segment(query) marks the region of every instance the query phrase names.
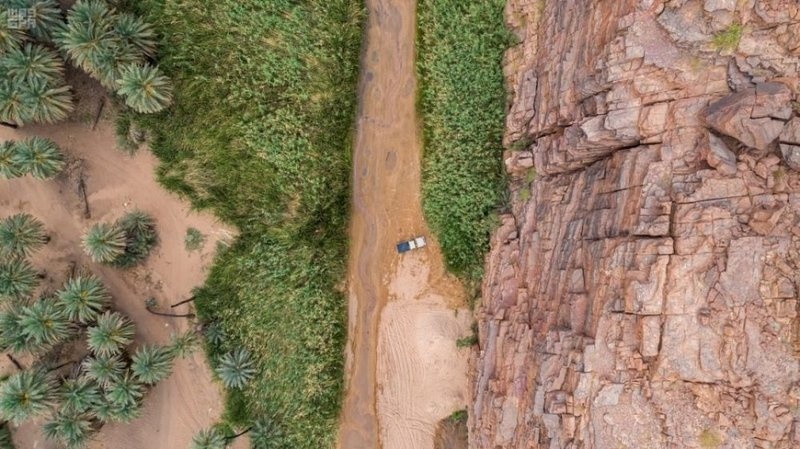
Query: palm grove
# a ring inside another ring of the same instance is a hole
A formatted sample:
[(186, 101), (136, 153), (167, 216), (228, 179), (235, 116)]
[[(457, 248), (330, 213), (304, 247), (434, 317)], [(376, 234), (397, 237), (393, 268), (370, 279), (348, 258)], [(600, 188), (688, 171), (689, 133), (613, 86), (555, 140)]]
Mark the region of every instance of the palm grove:
[[(139, 416), (141, 403), (147, 389), (169, 375), (175, 358), (187, 355), (196, 344), (196, 334), (174, 335), (168, 346), (140, 345), (132, 350), (136, 328), (129, 318), (113, 309), (112, 298), (100, 279), (85, 269), (74, 270), (60, 289), (52, 293), (39, 286), (45, 275), (30, 263), (27, 258), (50, 241), (45, 225), (32, 215), (21, 213), (4, 218), (0, 223), (0, 347), (16, 365), (17, 371), (0, 382), (0, 449), (13, 448), (8, 425), (44, 416), (43, 434), (69, 448), (83, 447), (94, 432), (107, 422), (128, 422)], [(168, 107), (172, 101), (171, 83), (154, 64), (157, 36), (150, 25), (135, 15), (117, 11), (103, 0), (78, 0), (66, 13), (54, 0), (0, 0), (0, 123), (14, 128), (31, 123), (56, 123), (67, 119), (74, 108), (73, 92), (65, 76), (66, 62), (85, 72), (120, 100), (120, 106), (141, 113), (156, 113)], [(86, 232), (82, 244), (91, 261), (124, 269), (143, 262), (157, 241), (154, 222), (148, 214), (134, 210), (113, 223), (97, 223)], [(0, 180), (28, 176), (44, 180), (55, 177), (65, 166), (65, 159), (55, 142), (41, 137), (30, 137), (23, 140), (0, 142)], [(217, 377), (229, 388), (240, 388), (256, 374), (248, 352), (238, 349), (215, 361)], [(196, 447), (223, 447), (237, 436), (250, 431), (255, 447), (267, 447), (266, 438), (273, 442), (279, 438), (268, 423), (262, 422), (235, 436), (219, 426), (200, 432), (192, 444)], [(208, 327), (209, 338), (224, 338), (213, 325)], [(24, 354), (34, 361), (26, 368), (16, 359)]]

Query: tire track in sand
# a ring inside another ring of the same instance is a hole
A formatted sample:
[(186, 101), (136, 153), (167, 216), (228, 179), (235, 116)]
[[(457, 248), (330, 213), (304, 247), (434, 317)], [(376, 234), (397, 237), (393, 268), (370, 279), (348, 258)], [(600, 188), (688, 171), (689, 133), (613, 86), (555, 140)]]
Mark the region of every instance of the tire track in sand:
[[(430, 237), (422, 215), (420, 196), (420, 168), (421, 146), (416, 115), (415, 45), (416, 3), (409, 0), (367, 0), (368, 17), (362, 60), (357, 130), (353, 160), (353, 186), (349, 267), (349, 316), (346, 370), (346, 387), (338, 444), (341, 449), (432, 449), (436, 423), (457, 409), (464, 408), (467, 398), (467, 352), (456, 349), (455, 340), (469, 333), (471, 315), (465, 310), (457, 310), (465, 295), (459, 284), (445, 273), (438, 245)], [(417, 235), (429, 235), (429, 248), (400, 257), (394, 251), (396, 241)]]

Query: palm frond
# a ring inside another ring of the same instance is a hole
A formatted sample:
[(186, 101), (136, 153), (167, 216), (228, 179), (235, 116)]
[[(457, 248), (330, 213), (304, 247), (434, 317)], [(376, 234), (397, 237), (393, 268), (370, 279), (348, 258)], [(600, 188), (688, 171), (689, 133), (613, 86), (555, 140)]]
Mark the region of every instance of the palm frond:
[(91, 227), (84, 237), (83, 242), (83, 246), (86, 253), (94, 262), (110, 264), (124, 254), (127, 241), (125, 233), (119, 226), (103, 223), (98, 223)]
[(224, 449), (227, 445), (227, 440), (223, 432), (218, 427), (210, 427), (202, 430), (193, 436), (192, 441), (190, 445), (190, 449)]
[(74, 331), (72, 324), (55, 298), (43, 298), (28, 306), (22, 307), (21, 319), (22, 333), (31, 341), (34, 346), (42, 348), (50, 347), (56, 344), (64, 341), (72, 335)]
[(29, 98), (26, 98), (22, 91), (15, 86), (10, 80), (2, 79), (0, 82), (0, 121), (20, 125), (30, 122), (33, 118), (33, 106)]
[(179, 357), (184, 358), (191, 354), (197, 347), (199, 343), (199, 337), (194, 331), (188, 331), (180, 335), (172, 334), (169, 348), (174, 357)]
[(116, 312), (108, 312), (108, 311), (98, 317), (97, 321), (94, 326), (89, 327), (87, 332), (88, 338), (87, 344), (94, 354), (101, 356), (108, 356), (120, 353), (122, 349), (132, 343), (135, 332), (134, 324), (126, 317)]
[(0, 222), (0, 255), (7, 257), (11, 256), (20, 257), (26, 257), (48, 242), (49, 238), (41, 221), (29, 214), (23, 213), (19, 213), (6, 218)]
[(39, 283), (37, 273), (31, 264), (22, 259), (14, 258), (13, 259), (0, 261), (0, 297), (19, 299), (30, 295)]
[(28, 42), (22, 47), (11, 50), (0, 61), (6, 73), (16, 85), (25, 85), (35, 81), (40, 81), (51, 86), (64, 84), (64, 64), (60, 57), (53, 51), (41, 45)]
[(15, 158), (17, 151), (16, 145), (11, 141), (0, 142), (0, 177), (7, 179), (17, 178), (24, 174), (21, 167), (20, 167)]
[(110, 403), (120, 407), (127, 407), (138, 406), (139, 402), (142, 398), (144, 393), (144, 385), (129, 371), (117, 381), (113, 383), (107, 388), (105, 397)]
[(122, 68), (120, 76), (118, 93), (124, 97), (127, 105), (136, 111), (142, 113), (156, 113), (168, 107), (172, 102), (172, 85), (170, 80), (156, 67), (145, 64), (141, 66), (135, 65), (129, 65)]
[(132, 357), (131, 370), (138, 380), (145, 384), (152, 385), (157, 383), (170, 375), (173, 363), (174, 357), (169, 347), (162, 347), (151, 345), (144, 345), (139, 347)]
[(53, 379), (43, 370), (31, 369), (12, 374), (0, 387), (0, 415), (3, 419), (17, 423), (33, 417), (40, 416), (48, 410), (55, 400), (56, 385)]
[(38, 179), (45, 179), (53, 177), (61, 171), (65, 164), (63, 156), (55, 143), (50, 139), (36, 136), (24, 139), (16, 143), (17, 147), (17, 152), (15, 156), (15, 160), (20, 166), (23, 171)]
[(243, 348), (238, 348), (220, 357), (215, 371), (222, 382), (227, 388), (236, 389), (241, 388), (256, 375), (256, 370), (249, 351)]
[(62, 442), (68, 449), (85, 447), (93, 431), (93, 426), (90, 414), (72, 411), (60, 410), (44, 423), (42, 430), (46, 438)]
[(148, 57), (154, 57), (156, 53), (157, 42), (154, 27), (139, 17), (129, 13), (122, 13), (117, 16), (114, 28), (116, 33), (124, 43), (133, 47)]
[(28, 37), (24, 30), (13, 25), (9, 15), (9, 11), (5, 8), (0, 8), (0, 55), (1, 55), (19, 47)]
[(86, 377), (98, 383), (101, 387), (106, 388), (110, 385), (118, 381), (123, 375), (125, 368), (125, 364), (121, 358), (117, 355), (94, 355), (85, 359), (82, 364), (82, 369)]
[(85, 413), (92, 409), (95, 405), (101, 401), (102, 397), (99, 385), (93, 380), (86, 376), (80, 376), (76, 378), (69, 378), (63, 381), (58, 392), (58, 396), (61, 410), (78, 413)]
[(94, 322), (100, 314), (107, 308), (110, 301), (110, 295), (105, 287), (99, 279), (92, 275), (83, 275), (69, 279), (61, 290), (57, 292), (57, 296), (60, 302), (62, 307), (70, 320), (76, 321), (84, 324)]
[(30, 109), (31, 119), (33, 122), (50, 124), (59, 122), (65, 120), (74, 109), (73, 97), (70, 86), (64, 85), (57, 87), (52, 87), (44, 82), (36, 80), (24, 85), (20, 90), (24, 102)]

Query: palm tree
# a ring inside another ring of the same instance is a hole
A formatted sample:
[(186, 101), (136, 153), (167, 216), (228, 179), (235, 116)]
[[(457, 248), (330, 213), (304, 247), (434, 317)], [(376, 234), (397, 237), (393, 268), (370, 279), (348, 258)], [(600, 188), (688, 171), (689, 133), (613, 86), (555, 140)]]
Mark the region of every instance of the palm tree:
[(13, 258), (9, 260), (0, 261), (0, 297), (14, 298), (19, 299), (30, 295), (37, 286), (39, 282), (39, 278), (37, 272), (27, 261), (17, 258)]
[(96, 277), (92, 275), (81, 275), (76, 277), (69, 279), (61, 290), (57, 292), (57, 296), (65, 312), (70, 320), (79, 322), (84, 324), (94, 322), (100, 314), (107, 308), (110, 301), (110, 295), (100, 280)]
[(52, 418), (44, 423), (42, 430), (46, 438), (63, 442), (67, 448), (77, 448), (84, 447), (93, 431), (92, 420), (90, 414), (64, 410), (60, 410), (52, 416)]
[(27, 39), (25, 32), (17, 27), (12, 26), (12, 24), (6, 8), (0, 8), (0, 55), (1, 55), (18, 47)]
[(87, 358), (82, 363), (82, 369), (86, 377), (94, 381), (102, 387), (106, 388), (120, 380), (124, 374), (125, 364), (119, 355), (95, 355)]
[(33, 106), (30, 101), (17, 86), (7, 79), (2, 79), (0, 82), (0, 122), (5, 124), (22, 125), (32, 120), (33, 116)]
[(136, 64), (142, 62), (141, 55), (137, 50), (128, 45), (124, 45), (120, 44), (110, 45), (95, 56), (92, 61), (92, 67), (89, 73), (100, 82), (103, 87), (110, 90), (117, 90), (119, 86), (116, 82), (120, 79), (122, 68), (130, 64)]
[(41, 348), (51, 347), (56, 344), (64, 341), (72, 335), (74, 330), (72, 324), (56, 299), (52, 298), (43, 298), (30, 305), (22, 308), (21, 321), (22, 332), (34, 347)]
[(61, 410), (79, 413), (87, 412), (93, 407), (101, 401), (102, 397), (100, 389), (97, 383), (88, 376), (80, 376), (76, 378), (69, 378), (63, 381), (58, 392)]
[(23, 332), (22, 319), (22, 308), (18, 307), (10, 307), (0, 313), (0, 346), (3, 350), (7, 350), (19, 354), (25, 352), (32, 352), (36, 349)]
[(58, 4), (55, 0), (25, 0), (25, 5), (34, 22), (30, 32), (33, 36), (42, 41), (51, 41), (56, 33), (64, 27), (63, 16), (60, 8)]
[(45, 371), (35, 369), (13, 373), (0, 387), (0, 416), (17, 424), (27, 419), (41, 415), (49, 409), (55, 398), (56, 383)]
[(56, 42), (61, 50), (65, 51), (77, 66), (88, 72), (92, 72), (95, 68), (95, 62), (103, 53), (108, 51), (119, 43), (118, 39), (114, 36), (112, 27), (113, 23), (113, 13), (104, 2), (95, 0), (77, 2), (68, 14), (68, 24), (55, 38)]
[(16, 161), (25, 173), (30, 173), (34, 178), (41, 179), (46, 179), (54, 176), (63, 169), (65, 163), (63, 157), (56, 144), (52, 140), (38, 136), (25, 139), (21, 141), (17, 142), (17, 148)]
[(116, 382), (113, 383), (107, 388), (105, 397), (110, 403), (120, 407), (130, 406), (134, 406), (138, 407), (139, 402), (142, 398), (144, 393), (144, 385), (129, 371)]
[(191, 331), (188, 331), (183, 334), (179, 335), (172, 334), (169, 349), (174, 357), (179, 357), (184, 358), (191, 354), (196, 348), (199, 342), (197, 334)]
[(19, 213), (6, 218), (0, 224), (0, 255), (7, 257), (11, 256), (22, 257), (28, 256), (34, 251), (48, 242), (49, 238), (41, 221), (29, 214), (23, 213)]
[(66, 85), (55, 87), (51, 86), (40, 80), (34, 80), (21, 88), (21, 94), (23, 99), (30, 109), (31, 121), (38, 123), (55, 123), (65, 120), (74, 109), (73, 98), (70, 87)]
[(227, 388), (236, 389), (241, 388), (256, 375), (256, 370), (251, 359), (251, 354), (245, 348), (237, 348), (221, 357), (215, 370), (216, 373)]
[(168, 107), (172, 102), (172, 86), (170, 80), (156, 67), (146, 64), (141, 66), (135, 65), (129, 65), (122, 68), (120, 77), (118, 93), (125, 97), (126, 105), (141, 113), (156, 113)]
[(16, 146), (13, 141), (0, 142), (0, 178), (10, 179), (19, 177), (23, 175), (23, 171), (17, 162), (14, 157), (17, 151)]
[(48, 85), (58, 85), (63, 84), (64, 76), (64, 63), (56, 53), (44, 46), (28, 42), (22, 47), (13, 49), (5, 54), (0, 63), (6, 74), (16, 85), (27, 85), (34, 81), (40, 81)]
[(97, 419), (103, 422), (122, 422), (124, 423), (129, 422), (135, 419), (140, 415), (141, 411), (138, 404), (121, 406), (113, 403), (104, 398), (94, 406), (92, 413)]
[(228, 338), (224, 329), (220, 324), (216, 322), (212, 322), (204, 327), (203, 332), (205, 337), (207, 341), (213, 345), (219, 346)]
[(0, 449), (15, 449), (11, 436), (10, 430), (7, 423), (3, 423), (0, 427)]
[(97, 223), (89, 229), (83, 240), (84, 249), (86, 253), (94, 262), (110, 264), (123, 255), (125, 251), (127, 240), (124, 230), (116, 225), (101, 223)]
[(138, 210), (134, 210), (124, 215), (116, 222), (116, 226), (123, 230), (127, 239), (125, 253), (116, 259), (115, 258), (114, 264), (121, 267), (129, 267), (141, 262), (146, 259), (153, 246), (157, 243), (157, 237), (154, 220), (150, 215)]
[(122, 13), (117, 16), (114, 27), (115, 33), (122, 41), (126, 45), (130, 46), (148, 57), (154, 57), (156, 53), (156, 34), (152, 26), (140, 18), (132, 14), (126, 13)]
[(223, 432), (218, 427), (210, 427), (202, 430), (193, 436), (192, 441), (190, 445), (190, 449), (224, 449), (227, 445), (228, 441)]
[(138, 380), (145, 384), (154, 385), (170, 375), (174, 358), (173, 354), (168, 347), (161, 347), (150, 345), (143, 345), (132, 355), (131, 370)]
[(254, 423), (250, 433), (250, 441), (252, 449), (276, 449), (284, 447), (286, 444), (285, 435), (272, 419), (268, 418), (262, 418)]
[(116, 312), (107, 312), (99, 316), (95, 325), (88, 328), (88, 346), (95, 355), (104, 356), (108, 356), (120, 353), (124, 347), (132, 343), (135, 332), (134, 324), (126, 317)]

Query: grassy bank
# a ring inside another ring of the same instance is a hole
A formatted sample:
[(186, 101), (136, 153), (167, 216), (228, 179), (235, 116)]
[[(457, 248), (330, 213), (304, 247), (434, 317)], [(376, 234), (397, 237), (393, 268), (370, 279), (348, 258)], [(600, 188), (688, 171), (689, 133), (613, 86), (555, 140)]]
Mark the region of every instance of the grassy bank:
[(211, 359), (235, 346), (242, 346), (254, 353), (259, 372), (243, 391), (228, 393), (228, 421), (244, 425), (254, 417), (272, 417), (285, 437), (277, 447), (318, 449), (329, 446), (335, 433), (342, 389), (345, 299), (340, 287), (345, 274), (351, 131), (356, 105), (356, 85), (363, 13), (360, 0), (312, 0), (301, 2), (286, 0), (131, 0), (129, 6), (148, 16), (164, 37), (159, 65), (175, 82), (175, 107), (160, 116), (135, 118), (151, 134), (153, 151), (162, 162), (157, 176), (165, 186), (190, 198), (196, 207), (209, 208), (241, 230), (241, 237), (218, 255), (206, 284), (197, 295), (196, 305), (203, 320), (219, 322), (226, 336), (223, 343), (207, 348)]
[(490, 0), (471, 2), (460, 0), (418, 0), (418, 73), (420, 88), (419, 107), (424, 125), (423, 200), (426, 218), (440, 241), (448, 269), (470, 281), (478, 281), (482, 274), (483, 256), (488, 247), (489, 234), (496, 222), (493, 212), (500, 202), (504, 185), (501, 156), (505, 106), (505, 93), (501, 64), (502, 54), (511, 41), (503, 20), (504, 0)]

